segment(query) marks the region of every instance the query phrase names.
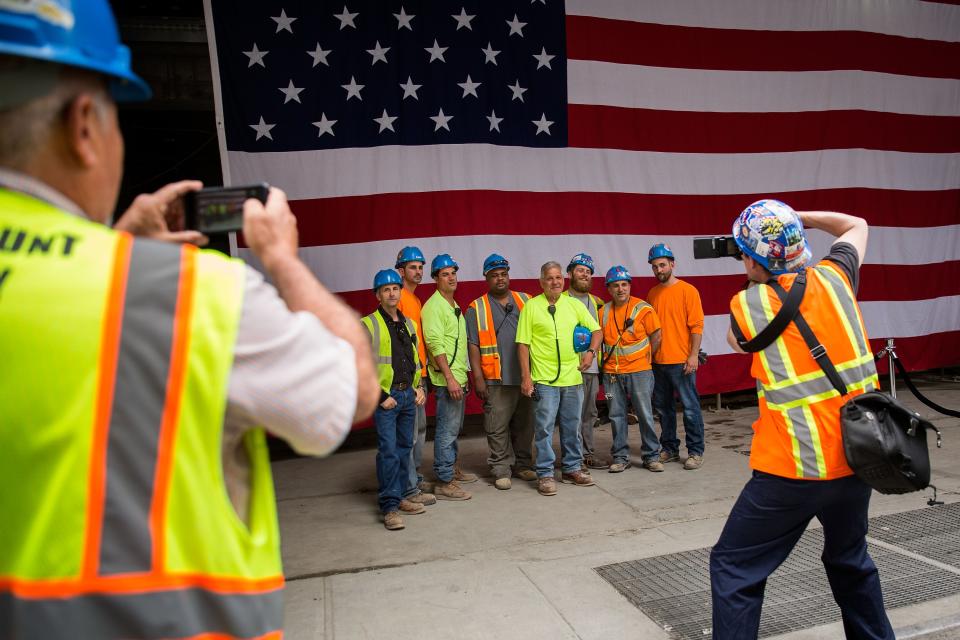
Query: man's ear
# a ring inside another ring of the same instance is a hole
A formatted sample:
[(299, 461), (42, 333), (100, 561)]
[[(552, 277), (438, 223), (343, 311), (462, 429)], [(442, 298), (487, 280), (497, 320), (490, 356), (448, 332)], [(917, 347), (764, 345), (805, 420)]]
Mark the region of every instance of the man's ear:
[(86, 169), (95, 166), (102, 158), (104, 124), (99, 106), (94, 96), (87, 92), (82, 92), (72, 99), (65, 108), (64, 117), (64, 126), (65, 144), (70, 155), (78, 165)]

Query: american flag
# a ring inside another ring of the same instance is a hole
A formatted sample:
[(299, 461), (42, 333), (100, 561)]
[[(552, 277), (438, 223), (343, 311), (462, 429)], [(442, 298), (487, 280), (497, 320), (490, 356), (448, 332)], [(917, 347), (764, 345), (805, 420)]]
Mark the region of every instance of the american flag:
[[(267, 181), (286, 190), (299, 220), (303, 258), (323, 281), (364, 313), (375, 305), (369, 287), (375, 271), (391, 266), (400, 247), (415, 243), (428, 257), (449, 252), (461, 265), (457, 298), (462, 306), (485, 291), (481, 260), (494, 251), (509, 258), (514, 289), (536, 293), (539, 264), (589, 252), (598, 264), (594, 292), (606, 297), (601, 275), (613, 264), (625, 264), (634, 276), (633, 293), (642, 297), (655, 283), (645, 259), (653, 242), (668, 242), (677, 254), (676, 273), (699, 288), (707, 317), (703, 346), (713, 357), (697, 379), (702, 394), (751, 387), (748, 358), (732, 354), (725, 342), (729, 298), (743, 283), (742, 267), (733, 260), (692, 260), (692, 237), (729, 233), (732, 220), (748, 203), (770, 195), (801, 209), (838, 210), (862, 216), (872, 225), (859, 296), (874, 346), (894, 336), (900, 357), (913, 370), (960, 363), (960, 5), (912, 0), (809, 2), (790, 0), (496, 0), (358, 0), (240, 3), (206, 0), (225, 179), (231, 184)], [(830, 241), (813, 231), (814, 255), (825, 255)], [(425, 299), (434, 289), (428, 281), (417, 292)]]

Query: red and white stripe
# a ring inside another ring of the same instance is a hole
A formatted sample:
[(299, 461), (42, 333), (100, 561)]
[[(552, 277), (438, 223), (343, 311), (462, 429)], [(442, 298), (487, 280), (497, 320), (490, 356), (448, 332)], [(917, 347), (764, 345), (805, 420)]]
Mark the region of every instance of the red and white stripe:
[[(643, 296), (655, 282), (644, 260), (653, 242), (667, 241), (678, 254), (677, 274), (699, 288), (707, 317), (704, 345), (715, 357), (700, 371), (699, 388), (705, 393), (751, 387), (748, 358), (731, 354), (724, 340), (729, 299), (744, 281), (740, 265), (732, 260), (693, 261), (691, 237), (728, 233), (734, 216), (747, 204), (764, 196), (778, 197), (798, 209), (832, 209), (864, 216), (871, 224), (870, 246), (861, 275), (860, 297), (868, 331), (875, 339), (896, 337), (903, 362), (915, 370), (960, 362), (960, 5), (913, 1), (823, 0), (801, 3), (785, 0), (567, 0), (569, 148), (537, 149), (483, 145), (394, 146), (275, 154), (227, 152), (224, 163), (233, 184), (266, 180), (287, 190), (301, 226), (302, 256), (323, 281), (364, 312), (375, 304), (368, 288), (374, 272), (390, 265), (401, 246), (416, 243), (428, 257), (450, 252), (461, 264), (458, 298), (464, 305), (484, 291), (480, 267), (484, 257), (495, 250), (511, 260), (515, 288), (536, 294), (538, 265), (586, 251), (596, 259), (599, 277), (612, 264), (623, 263), (634, 273), (634, 293)], [(829, 240), (814, 232), (815, 255), (825, 254)], [(425, 298), (434, 288), (427, 283), (417, 291)], [(605, 294), (599, 279), (594, 292)]]

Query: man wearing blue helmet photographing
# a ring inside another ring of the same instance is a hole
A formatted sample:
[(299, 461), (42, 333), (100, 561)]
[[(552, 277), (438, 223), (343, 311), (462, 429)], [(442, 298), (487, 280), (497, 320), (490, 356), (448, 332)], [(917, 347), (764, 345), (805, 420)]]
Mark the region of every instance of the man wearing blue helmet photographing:
[(106, 1), (0, 3), (0, 303), (0, 399), (6, 414), (0, 436), (0, 481), (9, 489), (0, 493), (0, 576), (0, 638), (83, 638), (281, 637), (283, 577), (276, 508), (263, 426), (304, 454), (327, 454), (338, 446), (354, 421), (367, 418), (376, 404), (377, 385), (367, 337), (357, 315), (324, 288), (297, 257), (297, 225), (282, 191), (272, 190), (265, 205), (253, 199), (244, 204), (244, 236), (277, 288), (240, 262), (193, 246), (153, 240), (203, 241), (199, 234), (175, 234), (166, 225), (180, 195), (202, 185), (187, 180), (138, 198), (113, 229), (109, 227), (121, 181), (123, 148), (115, 101), (148, 99), (150, 90), (134, 73)]
[[(868, 229), (865, 219), (833, 212), (797, 212), (778, 200), (766, 199), (749, 205), (734, 222), (733, 235), (751, 286), (732, 298), (728, 343), (736, 353), (753, 352), (752, 375), (757, 379), (759, 408), (750, 455), (751, 476), (735, 504), (710, 558), (714, 638), (757, 638), (766, 580), (790, 553), (814, 516), (822, 523), (824, 546), (821, 558), (848, 637), (892, 639), (894, 635), (885, 611), (877, 569), (866, 549), (867, 518), (871, 487), (854, 475), (845, 457), (839, 412), (848, 399), (878, 387), (876, 369), (856, 297), (860, 268), (866, 248)], [(836, 238), (827, 256), (813, 266), (804, 226), (824, 231)], [(778, 312), (788, 308), (787, 322), (781, 325)]]

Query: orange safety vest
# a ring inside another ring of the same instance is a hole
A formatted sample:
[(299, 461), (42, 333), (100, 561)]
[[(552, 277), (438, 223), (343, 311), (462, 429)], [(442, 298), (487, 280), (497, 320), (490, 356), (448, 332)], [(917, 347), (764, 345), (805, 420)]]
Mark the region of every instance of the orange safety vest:
[[(636, 333), (638, 316), (645, 310), (653, 311), (651, 304), (631, 295), (624, 313), (624, 320), (619, 323), (616, 319), (617, 312), (612, 301), (601, 306), (601, 324), (604, 340), (602, 347), (603, 355), (603, 371), (609, 373), (629, 373), (651, 369), (651, 347), (649, 338), (641, 325), (640, 330), (641, 339)], [(627, 318), (635, 322), (630, 329), (621, 329)]]
[[(500, 357), (497, 342), (496, 328), (492, 316), (492, 308), (488, 293), (473, 301), (469, 306), (476, 313), (478, 329), (479, 346), (481, 357), (481, 369), (486, 380), (498, 380), (502, 379)], [(519, 313), (523, 308), (524, 304), (529, 298), (529, 294), (510, 291)]]
[[(787, 478), (828, 480), (853, 475), (843, 452), (839, 412), (846, 399), (877, 388), (878, 377), (860, 311), (847, 276), (831, 261), (825, 260), (807, 271), (807, 285), (800, 311), (827, 352), (849, 392), (842, 398), (812, 356), (803, 338), (793, 322), (771, 345), (753, 355), (751, 374), (757, 379), (760, 416), (753, 426), (755, 432), (750, 459), (752, 469)], [(753, 338), (772, 320), (782, 305), (773, 288), (766, 286), (754, 286), (731, 299), (732, 320), (747, 339)], [(787, 291), (793, 285), (796, 273), (778, 276), (778, 282)]]

